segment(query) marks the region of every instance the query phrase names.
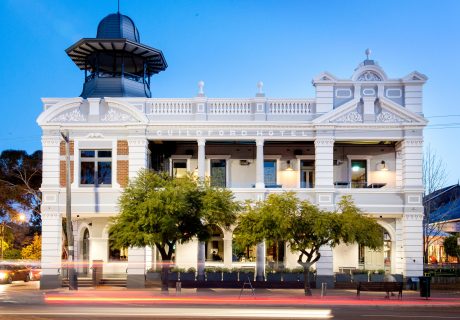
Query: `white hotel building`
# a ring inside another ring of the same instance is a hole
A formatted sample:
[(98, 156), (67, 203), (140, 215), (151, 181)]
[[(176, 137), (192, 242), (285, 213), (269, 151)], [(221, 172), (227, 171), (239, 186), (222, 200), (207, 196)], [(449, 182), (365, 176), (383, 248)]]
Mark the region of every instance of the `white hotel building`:
[[(43, 159), (42, 209), (43, 235), (41, 288), (60, 287), (62, 246), (62, 219), (65, 215), (65, 151), (60, 132), (69, 129), (71, 142), (72, 219), (77, 259), (83, 261), (103, 260), (104, 275), (127, 274), (128, 279), (142, 279), (146, 270), (159, 260), (155, 248), (110, 249), (108, 229), (111, 217), (118, 214), (118, 198), (130, 179), (135, 178), (139, 169), (167, 170), (175, 176), (191, 170), (201, 177), (209, 177), (214, 185), (230, 188), (238, 200), (263, 199), (271, 193), (294, 191), (300, 199), (306, 199), (322, 208), (333, 210), (342, 196), (349, 195), (364, 212), (376, 218), (382, 228), (384, 245), (382, 250), (374, 251), (355, 245), (322, 248), (322, 257), (316, 265), (317, 277), (331, 278), (334, 273), (348, 268), (383, 269), (409, 277), (422, 275), (423, 264), (422, 249), (422, 171), (423, 129), (427, 122), (423, 116), (422, 99), (423, 86), (427, 79), (423, 74), (412, 72), (401, 78), (390, 78), (376, 62), (367, 58), (353, 72), (351, 78), (340, 79), (328, 72), (316, 76), (312, 82), (317, 95), (309, 99), (273, 99), (266, 96), (260, 82), (255, 96), (247, 98), (211, 98), (205, 94), (204, 83), (200, 81), (197, 96), (189, 98), (150, 98), (150, 76), (167, 68), (162, 52), (141, 44), (137, 30), (130, 18), (117, 13), (108, 16), (99, 23), (97, 38), (82, 39), (67, 50), (69, 57), (86, 73), (82, 96), (73, 98), (43, 98), (43, 111), (37, 121), (42, 129)], [(213, 238), (204, 246), (205, 264), (229, 267), (253, 266), (258, 262), (284, 261), (286, 267), (296, 267), (297, 256), (286, 248), (277, 256), (272, 248), (261, 246), (238, 252), (232, 249), (232, 233), (216, 226)], [(176, 247), (176, 264), (181, 267), (197, 267), (198, 258), (198, 241)], [(90, 269), (81, 265), (78, 272), (84, 276)]]

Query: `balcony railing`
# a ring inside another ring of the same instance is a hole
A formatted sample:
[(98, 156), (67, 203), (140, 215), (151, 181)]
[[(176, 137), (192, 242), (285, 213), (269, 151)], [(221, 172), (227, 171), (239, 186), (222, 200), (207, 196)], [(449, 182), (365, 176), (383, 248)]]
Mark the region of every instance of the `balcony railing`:
[(166, 99), (152, 98), (146, 99), (141, 102), (137, 99), (132, 102), (138, 110), (143, 110), (148, 118), (153, 122), (159, 122), (167, 120), (192, 121), (229, 121), (233, 120), (244, 121), (312, 121), (316, 116), (316, 107), (314, 99), (267, 99), (257, 100), (256, 98), (240, 99), (228, 99), (197, 97), (198, 98), (181, 99), (183, 98)]

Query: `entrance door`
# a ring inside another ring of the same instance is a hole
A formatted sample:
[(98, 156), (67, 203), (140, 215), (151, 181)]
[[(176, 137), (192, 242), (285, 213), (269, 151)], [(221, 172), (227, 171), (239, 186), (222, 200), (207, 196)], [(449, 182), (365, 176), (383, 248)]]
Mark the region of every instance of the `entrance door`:
[(313, 160), (302, 160), (301, 162), (300, 175), (301, 188), (314, 188), (315, 174), (315, 161)]
[(84, 274), (88, 274), (89, 268), (88, 270), (89, 260), (89, 232), (87, 228), (86, 228), (84, 232), (82, 244), (82, 255), (83, 265), (82, 263), (83, 268), (82, 273)]

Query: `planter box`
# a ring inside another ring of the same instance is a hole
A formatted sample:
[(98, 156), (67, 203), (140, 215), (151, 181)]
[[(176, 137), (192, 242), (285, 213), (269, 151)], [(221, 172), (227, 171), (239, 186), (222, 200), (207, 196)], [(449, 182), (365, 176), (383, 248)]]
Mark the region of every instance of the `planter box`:
[(178, 281), (179, 275), (179, 273), (177, 272), (169, 272), (168, 276), (168, 280), (171, 281)]
[(298, 282), (299, 280), (299, 273), (284, 273), (283, 276), (283, 281), (286, 282)]
[(368, 274), (354, 274), (353, 277), (353, 282), (367, 282), (369, 281), (368, 276)]
[(349, 274), (341, 273), (337, 273), (336, 276), (336, 282), (347, 282), (347, 283), (351, 282), (351, 275)]
[[(309, 274), (309, 283), (313, 283), (315, 280), (315, 274), (311, 272)], [(304, 283), (304, 273), (298, 273), (298, 276), (299, 282)]]
[(383, 282), (384, 280), (384, 274), (371, 274), (370, 277), (370, 281), (373, 282)]
[(249, 278), (251, 282), (254, 281), (254, 273), (252, 272), (249, 273), (239, 272), (239, 281), (247, 282), (248, 278)]
[(282, 274), (283, 273), (267, 273), (266, 275), (266, 279), (267, 281), (276, 282), (281, 282)]
[(218, 282), (222, 281), (222, 273), (220, 272), (210, 272), (206, 273), (206, 281), (214, 281), (214, 282), (218, 281)]
[(223, 281), (238, 281), (238, 272), (224, 272), (223, 275)]
[(183, 272), (185, 273), (180, 273), (180, 280), (183, 281), (195, 281), (195, 273), (193, 272)]
[(159, 272), (147, 272), (146, 275), (146, 280), (149, 281), (161, 281), (161, 273)]
[(402, 274), (392, 274), (395, 278), (397, 282), (403, 282), (403, 280), (404, 278)]

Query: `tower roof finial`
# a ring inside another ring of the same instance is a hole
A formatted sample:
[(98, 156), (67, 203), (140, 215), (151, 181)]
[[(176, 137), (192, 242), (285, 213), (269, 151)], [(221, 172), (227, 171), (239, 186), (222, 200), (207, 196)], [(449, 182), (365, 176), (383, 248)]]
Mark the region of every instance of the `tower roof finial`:
[(118, 0), (118, 8), (117, 13), (120, 13), (120, 0)]
[(365, 50), (366, 60), (369, 60), (369, 57), (371, 53), (371, 50), (368, 48)]

